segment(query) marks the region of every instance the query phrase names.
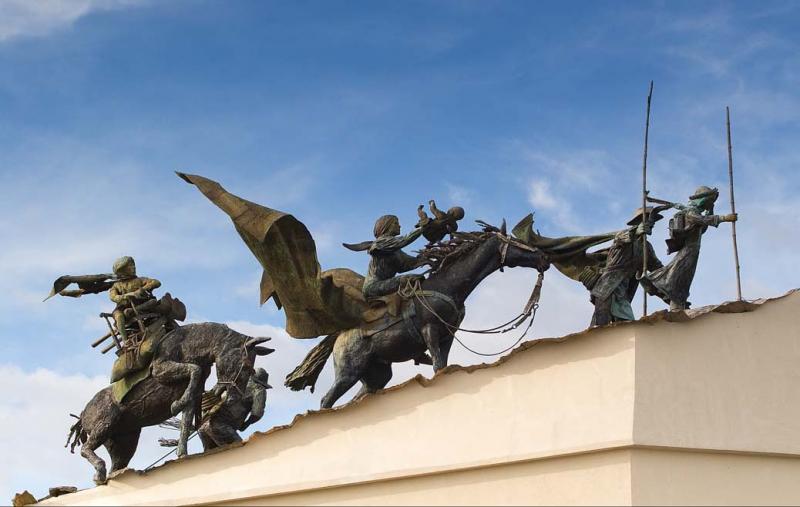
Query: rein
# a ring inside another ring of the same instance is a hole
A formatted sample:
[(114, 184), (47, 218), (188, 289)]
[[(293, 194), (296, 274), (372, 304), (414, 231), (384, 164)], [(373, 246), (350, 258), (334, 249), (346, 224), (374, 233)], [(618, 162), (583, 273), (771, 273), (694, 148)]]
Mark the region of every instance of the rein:
[(229, 381), (223, 381), (222, 379), (218, 379), (217, 383), (226, 386), (226, 390), (229, 390), (232, 386), (243, 398), (245, 394), (238, 386), (238, 381), (244, 369), (245, 363), (248, 357), (247, 345), (245, 341), (242, 346), (242, 361), (240, 365), (239, 369), (233, 379)]
[[(405, 287), (399, 287), (398, 294), (405, 299), (413, 298), (426, 310), (430, 313), (441, 323), (446, 326), (456, 341), (469, 351), (480, 356), (494, 356), (502, 354), (516, 347), (528, 333), (533, 324), (539, 304), (544, 275), (544, 271), (540, 270), (536, 284), (522, 312), (507, 322), (491, 328), (478, 330), (468, 329), (449, 323), (436, 312), (427, 301), (428, 296), (421, 286), (421, 280), (409, 280)], [(525, 322), (530, 317), (530, 322), (522, 334), (513, 345), (499, 352), (493, 353), (483, 353), (472, 349), (455, 336), (455, 332), (460, 331), (475, 334), (502, 334), (516, 329)], [(500, 271), (503, 271), (508, 249), (512, 242), (516, 247), (533, 252), (537, 250), (500, 233), (495, 234), (503, 241), (500, 250)], [(452, 301), (448, 301), (457, 313), (462, 314)]]

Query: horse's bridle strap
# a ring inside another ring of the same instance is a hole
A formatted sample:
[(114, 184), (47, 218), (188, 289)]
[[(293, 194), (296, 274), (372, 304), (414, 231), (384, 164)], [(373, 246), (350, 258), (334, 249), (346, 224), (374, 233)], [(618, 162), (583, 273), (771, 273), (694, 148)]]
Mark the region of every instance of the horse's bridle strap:
[(538, 249), (515, 239), (515, 238), (499, 233), (495, 233), (502, 243), (500, 247), (500, 258), (501, 272), (505, 265), (508, 249), (511, 244), (520, 249), (535, 253)]

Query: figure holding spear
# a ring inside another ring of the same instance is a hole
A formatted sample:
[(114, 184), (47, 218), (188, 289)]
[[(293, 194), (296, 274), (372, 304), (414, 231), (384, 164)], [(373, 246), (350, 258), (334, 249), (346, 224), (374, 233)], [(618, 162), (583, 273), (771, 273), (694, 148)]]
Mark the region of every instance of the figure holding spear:
[(728, 166), (731, 202), (731, 213), (726, 215), (714, 215), (714, 205), (719, 196), (719, 189), (701, 185), (689, 198), (688, 204), (684, 205), (646, 196), (647, 201), (669, 206), (678, 210), (669, 223), (670, 238), (666, 240), (669, 254), (677, 252), (674, 258), (665, 266), (642, 277), (641, 282), (647, 293), (658, 296), (670, 306), (670, 311), (681, 311), (691, 307), (688, 298), (695, 273), (700, 252), (701, 238), (709, 226), (718, 227), (719, 223), (728, 222), (732, 223), (732, 231), (737, 279), (737, 295), (741, 301), (741, 294), (738, 253), (736, 240), (735, 223), (739, 217), (735, 211), (733, 184), (732, 149), (730, 131), (730, 109), (726, 107), (726, 115), (728, 150)]
[(702, 236), (710, 226), (716, 227), (723, 222), (736, 222), (737, 214), (713, 215), (714, 204), (719, 196), (719, 189), (701, 186), (689, 197), (689, 202), (685, 205), (648, 197), (649, 202), (668, 205), (678, 210), (670, 221), (669, 226), (670, 238), (666, 240), (669, 253), (677, 253), (668, 264), (642, 277), (641, 283), (648, 293), (659, 297), (670, 306), (670, 311), (681, 311), (691, 307), (688, 298), (691, 284), (694, 277), (699, 257)]

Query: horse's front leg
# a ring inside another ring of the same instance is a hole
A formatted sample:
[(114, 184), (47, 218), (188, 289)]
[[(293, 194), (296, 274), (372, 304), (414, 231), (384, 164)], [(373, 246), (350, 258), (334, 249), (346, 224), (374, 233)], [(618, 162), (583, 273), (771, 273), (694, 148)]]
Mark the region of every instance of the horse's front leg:
[(445, 365), (449, 364), (449, 355), (454, 339), (454, 335), (448, 331), (444, 331), (445, 334), (443, 334), (440, 343), (440, 347), (443, 359)]
[(178, 442), (176, 453), (179, 458), (188, 455), (188, 441), (190, 433), (193, 428), (193, 421), (195, 414), (194, 403), (191, 403), (189, 406), (183, 409), (180, 427)]
[(425, 344), (429, 351), (432, 359), (434, 372), (438, 371), (446, 366), (446, 358), (440, 345), (440, 338), (442, 334), (440, 327), (432, 323), (427, 323), (422, 327), (421, 331)]
[(155, 379), (163, 383), (177, 382), (188, 379), (188, 385), (182, 396), (177, 400), (173, 401), (170, 407), (172, 415), (183, 412), (181, 421), (177, 450), (178, 457), (186, 456), (189, 434), (193, 428), (193, 420), (195, 413), (195, 406), (202, 393), (203, 382), (202, 368), (198, 365), (191, 363), (180, 363), (172, 361), (158, 361), (153, 364), (152, 372)]
[(173, 402), (170, 407), (172, 415), (176, 415), (188, 407), (197, 400), (202, 392), (202, 368), (198, 365), (191, 363), (182, 363), (166, 360), (168, 361), (157, 361), (153, 363), (152, 372), (155, 379), (164, 384), (183, 381), (188, 379), (188, 385), (181, 397)]

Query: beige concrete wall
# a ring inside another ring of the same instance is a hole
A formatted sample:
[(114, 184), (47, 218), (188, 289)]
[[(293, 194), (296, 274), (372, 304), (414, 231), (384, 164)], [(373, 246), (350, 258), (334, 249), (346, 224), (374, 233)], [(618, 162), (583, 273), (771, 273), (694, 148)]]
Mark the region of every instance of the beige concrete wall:
[(662, 322), (655, 325), (638, 324), (636, 332), (636, 392), (634, 441), (638, 444), (690, 448), (732, 450), (774, 453), (800, 454), (800, 292), (768, 302), (752, 312), (733, 314), (712, 313), (688, 322), (676, 323)]
[(331, 488), (225, 502), (215, 505), (475, 505), (585, 505), (589, 497), (594, 505), (627, 505), (631, 504), (630, 463), (630, 450), (622, 449), (501, 465), (440, 473)]
[[(252, 437), (245, 446), (171, 463), (145, 474), (125, 473), (110, 481), (108, 485), (47, 501), (50, 505), (170, 505), (200, 503), (241, 504), (546, 504), (729, 503), (735, 496), (724, 482), (733, 481), (751, 497), (800, 504), (800, 492), (785, 485), (799, 462), (800, 409), (796, 365), (800, 364), (800, 294), (796, 293), (743, 314), (710, 313), (687, 322), (636, 323), (591, 331), (556, 342), (544, 342), (514, 354), (491, 367), (443, 372), (431, 382), (414, 382), (335, 411), (311, 414), (289, 428)], [(728, 451), (749, 451), (750, 456), (732, 454)], [(756, 470), (772, 470), (767, 474), (752, 474)]]
[(631, 471), (632, 495), (633, 505), (798, 505), (800, 501), (800, 458), (792, 457), (722, 453), (638, 449), (632, 453)]

